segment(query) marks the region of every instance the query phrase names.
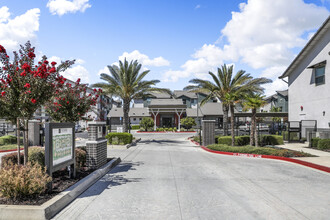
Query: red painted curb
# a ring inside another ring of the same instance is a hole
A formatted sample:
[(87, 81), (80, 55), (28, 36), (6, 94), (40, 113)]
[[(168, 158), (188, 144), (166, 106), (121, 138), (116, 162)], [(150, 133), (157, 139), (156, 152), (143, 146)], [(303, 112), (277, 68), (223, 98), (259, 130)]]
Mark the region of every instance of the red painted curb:
[[(0, 153), (9, 152), (17, 151), (17, 149), (13, 149), (9, 150), (0, 150)], [(24, 150), (24, 148), (20, 148), (20, 150)]]
[[(239, 153), (227, 152), (211, 150), (212, 149), (207, 148), (204, 146), (200, 146), (203, 150), (213, 153), (227, 155), (235, 156), (248, 157), (261, 158), (268, 159), (272, 159), (281, 160), (298, 164), (312, 168), (320, 170), (326, 172), (330, 173), (330, 167), (328, 167), (312, 163), (304, 161), (297, 159), (290, 158), (277, 156), (267, 155), (249, 154), (243, 153)], [(190, 141), (194, 143), (194, 144), (198, 145), (200, 144), (192, 140)]]

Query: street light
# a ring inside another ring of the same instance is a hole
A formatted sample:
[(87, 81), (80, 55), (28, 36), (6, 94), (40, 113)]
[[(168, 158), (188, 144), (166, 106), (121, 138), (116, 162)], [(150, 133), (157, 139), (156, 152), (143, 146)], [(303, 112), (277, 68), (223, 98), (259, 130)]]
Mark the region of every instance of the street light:
[(201, 147), (202, 142), (201, 137), (201, 121), (199, 117), (199, 110), (200, 108), (198, 100), (198, 93), (196, 93), (197, 99), (197, 117), (199, 125), (199, 143)]

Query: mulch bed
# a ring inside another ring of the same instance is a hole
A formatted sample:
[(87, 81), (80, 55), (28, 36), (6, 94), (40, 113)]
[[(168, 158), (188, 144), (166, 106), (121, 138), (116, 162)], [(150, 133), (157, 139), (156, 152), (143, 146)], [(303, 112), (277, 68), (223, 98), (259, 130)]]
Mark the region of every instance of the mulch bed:
[[(3, 205), (41, 205), (54, 197), (60, 193), (76, 183), (90, 174), (96, 170), (89, 169), (89, 170), (82, 168), (81, 170), (77, 171), (76, 176), (77, 177), (73, 179), (69, 178), (68, 171), (64, 170), (58, 171), (53, 173), (53, 188), (52, 192), (48, 194), (48, 193), (43, 194), (36, 197), (31, 197), (23, 199), (20, 199), (14, 200), (0, 197), (0, 204)], [(107, 162), (112, 161), (110, 160), (114, 158), (107, 158)]]

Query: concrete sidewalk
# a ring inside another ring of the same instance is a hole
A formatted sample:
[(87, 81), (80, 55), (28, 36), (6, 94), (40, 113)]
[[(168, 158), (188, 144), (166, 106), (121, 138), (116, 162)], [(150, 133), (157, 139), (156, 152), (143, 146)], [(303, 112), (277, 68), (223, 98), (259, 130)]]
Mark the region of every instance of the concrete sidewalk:
[(299, 143), (286, 143), (283, 145), (279, 145), (279, 147), (292, 150), (300, 151), (311, 154), (316, 156), (318, 157), (304, 157), (294, 158), (296, 159), (312, 163), (317, 164), (323, 166), (330, 167), (330, 153), (328, 152), (318, 150), (310, 148), (308, 148), (308, 143), (303, 143), (305, 144)]

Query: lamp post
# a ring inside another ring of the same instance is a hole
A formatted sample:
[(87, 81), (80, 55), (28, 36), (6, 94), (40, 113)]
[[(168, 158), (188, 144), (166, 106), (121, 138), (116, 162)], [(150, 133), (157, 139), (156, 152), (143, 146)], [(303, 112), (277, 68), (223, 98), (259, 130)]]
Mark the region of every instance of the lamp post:
[(198, 98), (198, 93), (196, 93), (197, 99), (197, 117), (199, 125), (199, 141), (200, 147), (202, 145), (201, 134), (201, 121), (199, 117), (199, 110), (200, 108)]

